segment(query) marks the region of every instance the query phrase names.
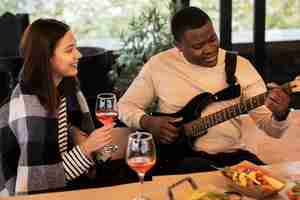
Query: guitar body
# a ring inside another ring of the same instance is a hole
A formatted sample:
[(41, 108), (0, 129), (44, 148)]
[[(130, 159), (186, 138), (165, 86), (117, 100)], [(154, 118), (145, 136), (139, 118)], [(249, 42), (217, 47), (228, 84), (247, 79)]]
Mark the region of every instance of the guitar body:
[[(177, 140), (170, 144), (162, 144), (158, 142), (158, 155), (160, 159), (179, 159), (184, 157), (186, 151), (190, 150), (193, 138), (185, 136), (184, 131), (181, 127), (186, 123), (190, 122), (200, 117), (202, 112), (209, 104), (213, 102), (213, 95), (210, 93), (203, 93), (196, 96), (186, 105), (182, 109), (175, 113), (160, 113), (156, 112), (152, 113), (152, 116), (166, 116), (176, 118), (181, 120), (175, 122), (171, 122), (171, 124), (180, 129), (179, 138), (178, 136)], [(203, 132), (203, 136), (204, 134), (207, 132)]]

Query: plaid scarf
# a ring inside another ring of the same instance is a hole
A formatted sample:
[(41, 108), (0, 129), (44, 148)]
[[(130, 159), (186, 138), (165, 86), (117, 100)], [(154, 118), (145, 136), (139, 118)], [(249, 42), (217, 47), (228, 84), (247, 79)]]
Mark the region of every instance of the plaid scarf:
[[(10, 195), (28, 194), (52, 191), (64, 188), (68, 182), (86, 173), (94, 163), (83, 154), (78, 146), (74, 146), (70, 141), (71, 137), (68, 137), (68, 149), (64, 154), (60, 153), (58, 138), (58, 121), (57, 116), (50, 115), (44, 107), (40, 103), (37, 96), (24, 92), (19, 83), (14, 90), (9, 101), (0, 108), (0, 194), (4, 192)], [(91, 133), (94, 129), (94, 125), (85, 99), (81, 91), (77, 90), (75, 95), (67, 97), (68, 118), (70, 113), (76, 113), (77, 117), (70, 115), (70, 119), (69, 123), (76, 126), (86, 133)], [(68, 129), (68, 135), (72, 134), (72, 129)], [(72, 119), (72, 118), (81, 119), (78, 121)]]

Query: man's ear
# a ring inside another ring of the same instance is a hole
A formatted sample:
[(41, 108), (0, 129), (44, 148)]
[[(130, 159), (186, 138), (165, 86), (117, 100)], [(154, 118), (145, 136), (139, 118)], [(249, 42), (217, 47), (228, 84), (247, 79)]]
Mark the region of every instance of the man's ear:
[(175, 40), (175, 42), (174, 42), (177, 49), (181, 52), (183, 51), (183, 45), (179, 42)]

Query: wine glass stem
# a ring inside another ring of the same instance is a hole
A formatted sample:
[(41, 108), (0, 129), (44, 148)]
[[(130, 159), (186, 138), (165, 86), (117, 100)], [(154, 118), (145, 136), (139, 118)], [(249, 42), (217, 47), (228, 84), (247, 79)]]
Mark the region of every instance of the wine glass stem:
[(143, 173), (138, 173), (140, 185), (140, 189), (139, 198), (142, 198), (143, 196), (143, 188), (144, 178), (145, 174)]

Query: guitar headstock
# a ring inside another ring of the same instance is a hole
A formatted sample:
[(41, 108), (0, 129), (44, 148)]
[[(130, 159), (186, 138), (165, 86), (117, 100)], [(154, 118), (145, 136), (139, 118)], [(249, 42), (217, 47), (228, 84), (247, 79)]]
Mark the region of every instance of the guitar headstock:
[(289, 82), (288, 86), (290, 91), (293, 93), (294, 92), (300, 92), (300, 76), (297, 76), (293, 81)]

